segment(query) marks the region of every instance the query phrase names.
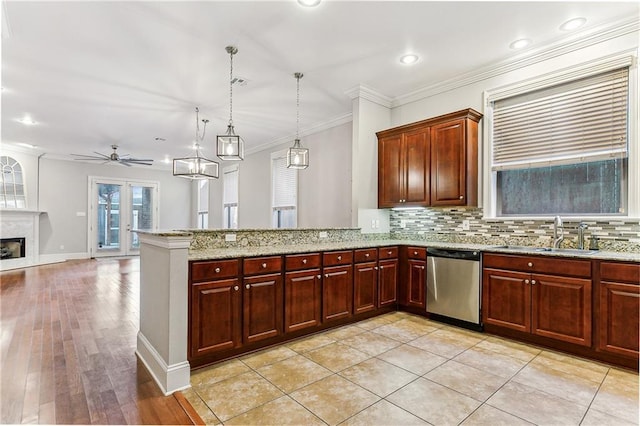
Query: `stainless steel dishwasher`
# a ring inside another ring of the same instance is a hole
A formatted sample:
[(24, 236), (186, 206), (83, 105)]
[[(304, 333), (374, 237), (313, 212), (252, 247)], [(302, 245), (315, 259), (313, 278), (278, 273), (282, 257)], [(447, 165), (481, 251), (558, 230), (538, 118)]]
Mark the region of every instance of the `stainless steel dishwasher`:
[(427, 248), (427, 311), (434, 319), (477, 330), (482, 330), (480, 318), (480, 255), (479, 251), (465, 250)]

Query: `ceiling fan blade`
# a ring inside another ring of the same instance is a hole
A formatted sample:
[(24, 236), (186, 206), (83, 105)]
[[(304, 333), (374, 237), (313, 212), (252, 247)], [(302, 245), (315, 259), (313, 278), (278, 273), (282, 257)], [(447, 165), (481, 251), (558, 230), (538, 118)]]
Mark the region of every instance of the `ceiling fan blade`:
[(99, 157), (87, 155), (77, 154), (70, 154), (72, 155), (81, 158), (74, 158), (77, 160), (105, 160), (105, 158), (103, 157)]
[(94, 151), (95, 154), (97, 154), (103, 158), (110, 160), (110, 157), (107, 155), (97, 152)]
[(128, 162), (122, 160), (118, 160), (118, 164), (119, 163), (128, 167), (131, 167), (131, 164), (128, 164)]

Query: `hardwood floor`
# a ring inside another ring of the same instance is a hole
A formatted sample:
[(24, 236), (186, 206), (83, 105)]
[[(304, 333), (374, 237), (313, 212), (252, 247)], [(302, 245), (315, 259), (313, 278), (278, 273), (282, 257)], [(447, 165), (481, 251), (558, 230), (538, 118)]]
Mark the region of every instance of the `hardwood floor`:
[(139, 258), (121, 259), (79, 260), (0, 273), (0, 354), (1, 378), (0, 399), (2, 423), (98, 424), (194, 424), (175, 396), (165, 397), (134, 353), (139, 322)]

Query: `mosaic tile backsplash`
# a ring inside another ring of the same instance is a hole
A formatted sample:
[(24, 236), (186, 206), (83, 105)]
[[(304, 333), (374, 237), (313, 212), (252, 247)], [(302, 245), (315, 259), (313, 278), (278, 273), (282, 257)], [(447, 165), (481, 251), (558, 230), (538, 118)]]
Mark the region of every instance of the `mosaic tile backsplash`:
[[(503, 244), (545, 247), (550, 247), (553, 243), (553, 220), (525, 220), (515, 219), (483, 220), (482, 209), (460, 208), (430, 208), (415, 210), (391, 210), (390, 215), (391, 238), (434, 241), (499, 245)], [(597, 237), (599, 249), (604, 250), (640, 253), (640, 225), (639, 221), (619, 220), (594, 220), (582, 220), (588, 227), (585, 232), (585, 247), (589, 246), (591, 238)], [(564, 219), (564, 239), (561, 247), (577, 247), (577, 227), (580, 222)], [(469, 220), (469, 230), (463, 229), (463, 220)]]

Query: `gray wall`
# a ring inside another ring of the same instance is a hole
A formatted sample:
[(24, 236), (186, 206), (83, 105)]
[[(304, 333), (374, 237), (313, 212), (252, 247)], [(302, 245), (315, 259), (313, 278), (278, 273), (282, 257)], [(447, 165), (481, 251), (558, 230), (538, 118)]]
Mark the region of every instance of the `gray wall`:
[[(159, 229), (187, 228), (191, 226), (191, 184), (189, 180), (173, 177), (170, 171), (156, 170), (140, 166), (126, 167), (116, 164), (98, 165), (75, 161), (48, 159), (44, 156), (40, 161), (39, 194), (39, 210), (46, 212), (40, 216), (40, 254), (54, 254), (65, 253), (82, 254), (88, 252), (87, 241), (87, 226), (90, 215), (88, 209), (88, 177), (92, 176), (125, 179), (155, 181), (159, 182)], [(78, 216), (76, 212), (85, 212), (86, 216)]]
[[(349, 227), (351, 223), (351, 149), (352, 123), (350, 122), (300, 138), (302, 145), (310, 149), (310, 167), (299, 172), (298, 193), (298, 228), (321, 227)], [(239, 214), (239, 228), (271, 228), (271, 178), (270, 165), (272, 153), (285, 150), (293, 143), (291, 141), (246, 156), (239, 166), (239, 198), (238, 202)], [(210, 202), (209, 229), (221, 228), (222, 224), (220, 212), (222, 208), (222, 184), (216, 181), (210, 187)], [(221, 170), (226, 164), (221, 161)]]

